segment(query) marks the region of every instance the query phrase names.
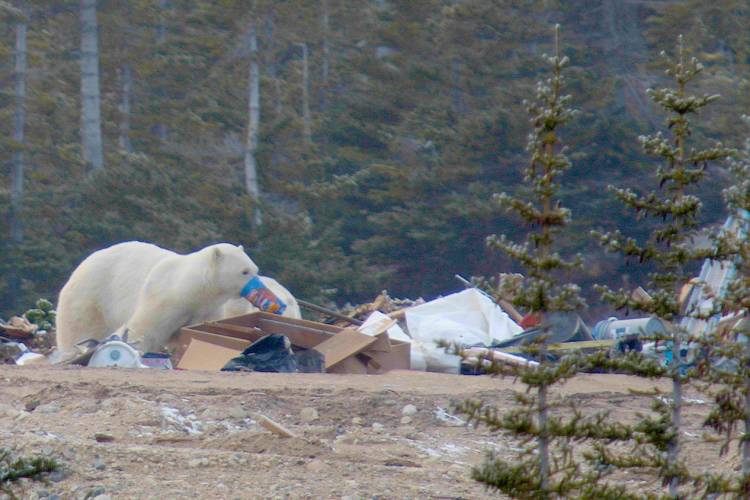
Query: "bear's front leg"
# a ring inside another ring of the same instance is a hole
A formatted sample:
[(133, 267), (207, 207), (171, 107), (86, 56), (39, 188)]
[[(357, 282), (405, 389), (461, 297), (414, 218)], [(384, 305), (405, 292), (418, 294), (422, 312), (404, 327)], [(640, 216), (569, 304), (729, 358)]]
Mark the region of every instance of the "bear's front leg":
[(186, 324), (188, 317), (187, 311), (173, 305), (163, 307), (159, 304), (151, 302), (151, 304), (138, 306), (133, 316), (127, 321), (123, 330), (128, 332), (128, 341), (136, 343), (142, 352), (156, 352), (163, 348), (168, 342), (171, 336), (181, 327)]

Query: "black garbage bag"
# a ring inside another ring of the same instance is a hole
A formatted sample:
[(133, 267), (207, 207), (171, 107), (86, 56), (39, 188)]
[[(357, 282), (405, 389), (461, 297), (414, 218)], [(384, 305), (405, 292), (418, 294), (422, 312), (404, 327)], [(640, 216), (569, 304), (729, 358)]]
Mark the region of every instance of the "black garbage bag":
[(272, 334), (259, 339), (244, 350), (241, 355), (232, 359), (223, 367), (221, 371), (249, 371), (291, 373), (297, 372), (297, 360), (291, 348), (291, 343), (285, 335)]
[(296, 357), (298, 371), (301, 373), (320, 373), (325, 372), (325, 366), (323, 354), (313, 349), (300, 349), (295, 350), (294, 356)]

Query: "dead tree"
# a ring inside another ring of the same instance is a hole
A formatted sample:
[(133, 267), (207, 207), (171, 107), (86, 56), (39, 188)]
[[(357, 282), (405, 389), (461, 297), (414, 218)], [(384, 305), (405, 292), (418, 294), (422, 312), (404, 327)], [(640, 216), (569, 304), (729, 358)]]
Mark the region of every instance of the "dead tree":
[(99, 56), (96, 11), (96, 0), (81, 0), (80, 5), (81, 37), (81, 53), (80, 57), (81, 73), (81, 128), (83, 160), (91, 171), (98, 171), (104, 168), (101, 126), (99, 67)]

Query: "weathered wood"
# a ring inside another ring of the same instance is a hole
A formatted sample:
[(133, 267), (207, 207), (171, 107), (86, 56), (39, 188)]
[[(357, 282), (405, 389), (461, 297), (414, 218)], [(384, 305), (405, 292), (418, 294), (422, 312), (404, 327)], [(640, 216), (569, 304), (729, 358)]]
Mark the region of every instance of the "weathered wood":
[(253, 416), (258, 424), (275, 434), (281, 437), (288, 438), (293, 438), (297, 436), (285, 427), (280, 424), (261, 414), (254, 414)]
[(326, 369), (330, 368), (347, 358), (356, 354), (364, 350), (376, 342), (378, 338), (367, 335), (361, 333), (352, 328), (347, 328), (335, 335), (314, 347), (315, 350), (324, 355)]
[(364, 323), (360, 320), (343, 315), (332, 310), (327, 308), (322, 307), (306, 301), (298, 299), (297, 301), (300, 306), (306, 309), (323, 314), (338, 319), (345, 321), (358, 326)]
[[(605, 340), (598, 340), (549, 344), (546, 346), (546, 350), (555, 352), (581, 350), (584, 349), (606, 349), (612, 347), (617, 341), (613, 339), (609, 339)], [(514, 346), (496, 350), (500, 352), (513, 353), (518, 353), (522, 352), (522, 346)]]

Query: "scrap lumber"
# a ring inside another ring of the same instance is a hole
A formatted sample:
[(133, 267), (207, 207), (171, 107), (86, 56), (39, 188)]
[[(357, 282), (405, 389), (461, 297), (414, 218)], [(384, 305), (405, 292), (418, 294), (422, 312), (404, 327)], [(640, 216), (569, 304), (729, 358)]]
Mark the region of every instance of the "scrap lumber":
[(259, 328), (243, 326), (224, 322), (220, 323), (216, 321), (206, 323), (205, 327), (216, 328), (222, 330), (248, 335), (250, 339), (258, 335), (263, 336), (267, 335)]
[(480, 357), (488, 361), (493, 360), (499, 362), (504, 362), (517, 365), (534, 367), (539, 366), (538, 362), (531, 360), (505, 352), (498, 351), (486, 348), (471, 348), (464, 351), (468, 356), (467, 360), (470, 362), (477, 362)]
[(643, 289), (643, 288), (639, 286), (632, 292), (631, 297), (635, 301), (640, 303), (647, 304), (653, 300), (650, 294)]
[(361, 333), (352, 328), (346, 328), (313, 348), (324, 355), (325, 366), (326, 370), (347, 358), (356, 354), (364, 350), (377, 342), (378, 338)]
[(31, 337), (37, 330), (37, 325), (29, 322), (25, 317), (14, 316), (6, 323), (0, 324), (0, 332), (2, 332), (8, 337), (16, 339), (25, 339)]
[(254, 414), (253, 416), (257, 422), (257, 423), (271, 432), (281, 437), (286, 438), (294, 438), (298, 436), (280, 424), (261, 414)]
[[(558, 343), (548, 344), (546, 347), (547, 350), (553, 352), (562, 352), (586, 349), (606, 349), (611, 347), (616, 344), (617, 340), (613, 339), (607, 339), (603, 340), (598, 340)], [(518, 353), (522, 352), (522, 346), (518, 345), (510, 347), (498, 349), (496, 351), (507, 353)]]
[(340, 314), (330, 309), (299, 299), (297, 301), (300, 306), (306, 309), (326, 315), (340, 320), (345, 321), (358, 326), (363, 324), (363, 321)]

